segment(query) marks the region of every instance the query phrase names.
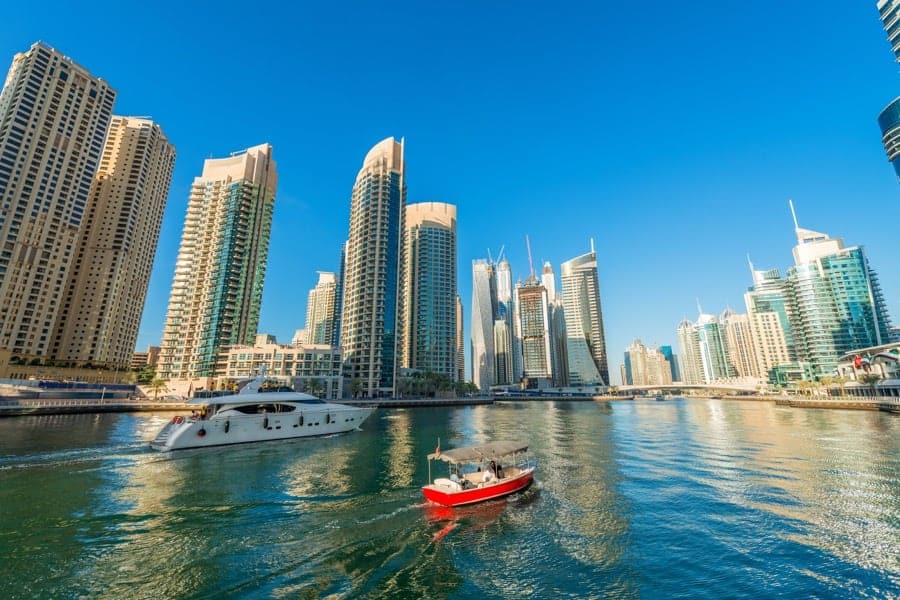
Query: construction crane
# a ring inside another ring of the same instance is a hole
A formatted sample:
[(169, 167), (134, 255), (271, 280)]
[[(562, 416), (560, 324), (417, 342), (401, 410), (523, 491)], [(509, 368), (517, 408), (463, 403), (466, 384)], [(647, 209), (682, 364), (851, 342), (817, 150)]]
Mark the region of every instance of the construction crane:
[(531, 250), (529, 237), (526, 233), (526, 243), (528, 255), (529, 264), (531, 277), (532, 279), (536, 279)]

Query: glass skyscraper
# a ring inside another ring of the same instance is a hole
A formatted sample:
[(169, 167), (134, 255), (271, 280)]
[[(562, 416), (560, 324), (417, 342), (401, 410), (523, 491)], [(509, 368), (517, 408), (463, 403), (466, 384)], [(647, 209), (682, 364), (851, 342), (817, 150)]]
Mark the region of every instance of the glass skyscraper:
[(894, 167), (895, 173), (900, 179), (900, 96), (891, 102), (881, 113), (878, 118), (878, 122), (882, 133), (882, 142), (888, 159)]
[(592, 246), (590, 252), (562, 263), (561, 270), (562, 292), (566, 333), (566, 342), (569, 385), (577, 386), (586, 385), (609, 385), (608, 363), (601, 307), (596, 254)]
[(878, 0), (877, 7), (882, 22), (887, 35), (888, 41), (897, 60), (900, 62), (900, 0)]
[(437, 202), (423, 202), (406, 205), (401, 255), (401, 291), (399, 295), (398, 358), (400, 367), (446, 375), (451, 380), (456, 380), (456, 300), (457, 278), (456, 205)]
[(396, 373), (397, 313), (400, 244), (406, 195), (404, 143), (391, 137), (378, 143), (367, 153), (352, 190), (349, 230), (346, 252), (341, 328), (341, 343), (344, 353), (345, 375), (350, 377), (354, 390), (370, 397), (393, 394)]
[(305, 343), (320, 345), (334, 345), (335, 330), (337, 326), (336, 310), (340, 307), (337, 299), (338, 287), (336, 274), (331, 272), (319, 272), (319, 279), (316, 286), (310, 290), (308, 295), (306, 319), (306, 338)]
[(799, 244), (793, 250), (795, 265), (788, 270), (787, 279), (792, 309), (792, 328), (800, 360), (811, 364), (813, 376), (817, 378), (834, 374), (839, 356), (854, 349), (879, 345), (889, 340), (889, 317), (877, 277), (869, 265), (862, 247), (845, 247), (842, 239), (794, 226)]
[(777, 367), (791, 364), (797, 362), (797, 355), (791, 323), (791, 308), (789, 291), (787, 281), (780, 276), (778, 269), (762, 270), (754, 270), (751, 264), (753, 283), (744, 296), (758, 368), (759, 376), (765, 379), (770, 377), (771, 370)]
[(221, 159), (206, 159), (201, 177), (195, 178), (191, 189), (180, 248), (175, 270), (160, 354), (160, 377), (164, 379), (190, 379), (214, 376), (219, 353), (223, 346), (253, 343), (257, 332), (277, 182), (276, 168), (270, 144), (262, 144)]
[[(900, 178), (900, 96), (885, 107), (878, 117), (878, 121), (882, 136), (882, 142), (889, 160), (894, 167), (896, 175)], [(889, 43), (897, 61), (900, 62), (900, 0), (879, 0), (877, 4), (879, 15), (885, 29)]]
[(533, 275), (524, 284), (515, 286), (516, 328), (521, 337), (523, 377), (529, 381), (529, 387), (541, 387), (540, 380), (549, 385), (553, 378), (553, 367), (551, 351), (549, 303), (547, 290)]
[(496, 281), (492, 264), (485, 259), (473, 260), (472, 266), (473, 280), (472, 278), (471, 340), (472, 382), (483, 392), (487, 392), (495, 382), (494, 324), (497, 307)]

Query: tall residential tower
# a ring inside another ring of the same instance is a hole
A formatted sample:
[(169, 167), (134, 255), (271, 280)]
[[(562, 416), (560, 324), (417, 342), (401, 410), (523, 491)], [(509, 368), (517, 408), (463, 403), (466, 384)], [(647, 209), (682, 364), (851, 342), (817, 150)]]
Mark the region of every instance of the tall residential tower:
[(52, 353), (55, 360), (75, 364), (86, 363), (124, 369), (131, 361), (140, 323), (175, 161), (175, 150), (157, 124), (145, 118), (113, 116), (98, 172), (94, 180), (78, 243), (78, 253), (72, 263), (55, 332)]
[(366, 155), (352, 190), (348, 237), (346, 252), (341, 330), (341, 343), (344, 353), (345, 375), (351, 378), (354, 391), (370, 397), (393, 394), (397, 369), (397, 315), (400, 245), (406, 196), (404, 142), (390, 137), (376, 144)]
[[(110, 86), (58, 51), (38, 42), (25, 52), (15, 55), (0, 96), (0, 271), (0, 348), (25, 356), (46, 357), (50, 351), (70, 269), (78, 257), (78, 243), (83, 231), (93, 178), (99, 166), (116, 94)], [(99, 304), (105, 298), (99, 297), (93, 299)]]
[(337, 327), (338, 313), (339, 309), (337, 275), (332, 272), (319, 272), (319, 279), (315, 287), (311, 289), (308, 295), (306, 318), (306, 339), (304, 343), (322, 345), (334, 345), (335, 333)]
[(161, 348), (159, 374), (164, 379), (190, 379), (214, 376), (216, 359), (224, 345), (253, 344), (257, 332), (277, 182), (276, 168), (270, 144), (262, 144), (221, 159), (206, 159), (201, 177), (195, 178), (190, 193), (180, 249), (176, 265)]
[(402, 240), (398, 330), (398, 359), (400, 367), (446, 375), (451, 381), (456, 378), (456, 301), (457, 279), (456, 205), (437, 202), (424, 202), (406, 205)]

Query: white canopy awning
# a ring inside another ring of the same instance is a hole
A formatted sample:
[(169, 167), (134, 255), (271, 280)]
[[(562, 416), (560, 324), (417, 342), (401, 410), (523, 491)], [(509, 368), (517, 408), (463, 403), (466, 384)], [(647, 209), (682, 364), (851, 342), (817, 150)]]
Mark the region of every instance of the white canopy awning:
[(528, 444), (520, 441), (498, 441), (487, 444), (453, 449), (443, 452), (428, 454), (428, 460), (441, 460), (452, 464), (477, 462), (482, 461), (498, 459), (528, 450)]

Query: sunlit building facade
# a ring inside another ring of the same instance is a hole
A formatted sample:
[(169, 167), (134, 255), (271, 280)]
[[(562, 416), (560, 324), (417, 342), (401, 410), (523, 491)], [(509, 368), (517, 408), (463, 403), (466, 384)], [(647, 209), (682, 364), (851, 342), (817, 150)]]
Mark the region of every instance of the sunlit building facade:
[(92, 187), (78, 242), (78, 253), (72, 262), (56, 327), (51, 355), (56, 361), (71, 365), (88, 364), (117, 368), (126, 368), (131, 359), (137, 337), (175, 162), (175, 150), (157, 123), (145, 118), (114, 116), (110, 125), (103, 154)]
[(180, 248), (176, 264), (161, 348), (159, 372), (161, 378), (183, 380), (214, 377), (220, 350), (227, 346), (253, 343), (258, 327), (277, 183), (276, 167), (270, 144), (262, 144), (220, 159), (206, 159), (202, 173), (192, 184)]
[(735, 375), (740, 378), (759, 378), (760, 374), (748, 315), (736, 313), (730, 309), (726, 309), (720, 317), (720, 322), (724, 332), (727, 354), (734, 369)]
[(768, 379), (772, 370), (779, 366), (793, 364), (798, 360), (791, 325), (791, 305), (787, 281), (781, 277), (777, 269), (764, 270), (754, 270), (751, 265), (753, 284), (744, 295), (745, 302), (757, 364), (757, 371), (762, 378)]
[(401, 239), (407, 190), (405, 177), (404, 142), (390, 137), (378, 143), (367, 153), (352, 190), (348, 241), (346, 245), (346, 258), (341, 325), (341, 346), (344, 352), (345, 372), (359, 392), (369, 397), (393, 395), (397, 369), (398, 293)]
[(550, 314), (547, 289), (536, 278), (531, 277), (523, 284), (517, 285), (515, 289), (515, 310), (516, 328), (521, 338), (523, 377), (530, 387), (548, 386), (553, 380), (553, 364), (551, 351)]
[(456, 296), (456, 376), (455, 381), (460, 382), (465, 382), (465, 364), (464, 331), (464, 311), (462, 301), (458, 293)]
[(676, 331), (680, 350), (681, 362), (681, 381), (686, 384), (700, 384), (705, 383), (703, 364), (701, 358), (700, 341), (697, 328), (694, 323), (687, 319), (683, 319), (678, 325)]
[[(116, 93), (107, 83), (59, 52), (38, 41), (26, 52), (15, 54), (0, 96), (0, 216), (0, 320), (0, 349), (25, 357), (47, 357), (54, 343), (54, 333), (71, 267), (79, 257), (79, 241), (86, 226), (85, 219), (91, 200), (91, 186), (102, 157)], [(99, 304), (105, 298), (93, 298)]]
[(608, 385), (609, 381), (608, 362), (602, 314), (596, 254), (592, 245), (591, 252), (562, 263), (561, 268), (562, 294), (566, 332), (566, 339), (568, 375), (568, 384), (572, 386), (597, 385)]
[(887, 310), (877, 276), (871, 268), (861, 246), (845, 247), (843, 240), (821, 233), (795, 226), (798, 244), (793, 251), (795, 264), (788, 270), (787, 279), (792, 308), (792, 329), (800, 360), (810, 364), (813, 378), (834, 375), (839, 356), (856, 348), (874, 347), (888, 342), (890, 324)]
[(626, 351), (625, 358), (627, 385), (667, 385), (672, 384), (672, 373), (670, 364), (663, 353), (656, 348), (646, 346), (637, 338)]
[(455, 205), (438, 202), (423, 202), (406, 205), (401, 250), (399, 309), (399, 333), (398, 356), (400, 367), (445, 375), (452, 380), (456, 377), (457, 312), (456, 308), (457, 272), (457, 210)]
[(472, 294), (470, 335), (471, 341), (472, 382), (483, 392), (487, 392), (496, 381), (495, 374), (494, 324), (497, 311), (496, 286), (493, 265), (488, 260), (478, 259), (472, 262)]
[(226, 389), (241, 380), (257, 376), (264, 367), (267, 378), (280, 381), (298, 391), (305, 392), (320, 398), (334, 400), (344, 397), (341, 348), (325, 344), (279, 345), (275, 337), (263, 335), (251, 344), (230, 346), (222, 349), (216, 372), (217, 388)]
[(318, 272), (319, 278), (315, 287), (310, 290), (307, 301), (306, 324), (305, 329), (307, 335), (303, 343), (323, 345), (333, 345), (337, 327), (339, 303), (337, 299), (338, 293), (337, 274), (330, 272)]

